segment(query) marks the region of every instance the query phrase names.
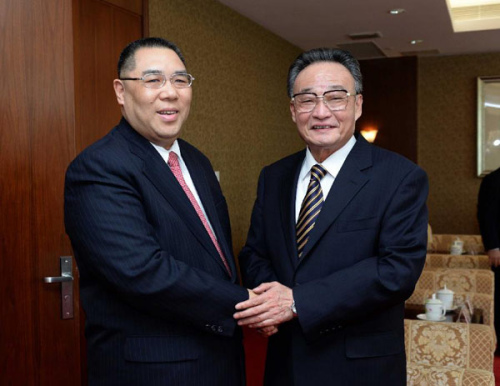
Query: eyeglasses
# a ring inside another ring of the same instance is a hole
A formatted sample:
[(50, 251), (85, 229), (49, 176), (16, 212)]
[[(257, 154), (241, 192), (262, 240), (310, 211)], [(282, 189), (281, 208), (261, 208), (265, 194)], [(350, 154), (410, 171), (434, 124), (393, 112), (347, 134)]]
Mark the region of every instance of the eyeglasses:
[[(160, 73), (149, 73), (140, 78), (118, 78), (121, 80), (140, 80), (146, 88), (158, 89), (164, 86), (168, 77), (164, 74)], [(195, 78), (191, 75), (186, 73), (174, 73), (168, 78), (173, 86), (178, 89), (191, 87), (192, 83)]]
[(348, 102), (348, 98), (351, 96), (356, 96), (357, 94), (352, 95), (346, 90), (332, 90), (324, 92), (322, 96), (319, 96), (314, 93), (307, 93), (307, 92), (295, 94), (292, 97), (291, 101), (294, 105), (298, 113), (310, 112), (314, 110), (317, 104), (319, 99), (322, 99), (324, 104), (332, 111), (342, 111), (346, 109)]

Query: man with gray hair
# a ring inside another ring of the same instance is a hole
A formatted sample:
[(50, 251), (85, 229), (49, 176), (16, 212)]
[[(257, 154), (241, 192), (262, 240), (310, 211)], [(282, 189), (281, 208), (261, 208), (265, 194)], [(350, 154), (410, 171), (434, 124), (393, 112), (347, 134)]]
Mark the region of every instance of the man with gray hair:
[[(236, 317), (240, 324), (260, 329), (275, 326), (279, 331), (270, 337), (267, 355), (265, 385), (406, 385), (406, 366), (404, 344), (404, 301), (411, 295), (425, 262), (426, 252), (427, 213), (426, 204), (428, 185), (426, 173), (419, 167), (403, 157), (370, 144), (355, 132), (355, 123), (362, 113), (362, 79), (358, 62), (346, 51), (330, 49), (314, 49), (300, 55), (290, 67), (288, 78), (291, 115), (307, 148), (264, 168), (261, 173), (247, 241), (239, 257), (244, 284), (259, 295), (237, 305)], [(267, 334), (276, 332), (268, 329)]]

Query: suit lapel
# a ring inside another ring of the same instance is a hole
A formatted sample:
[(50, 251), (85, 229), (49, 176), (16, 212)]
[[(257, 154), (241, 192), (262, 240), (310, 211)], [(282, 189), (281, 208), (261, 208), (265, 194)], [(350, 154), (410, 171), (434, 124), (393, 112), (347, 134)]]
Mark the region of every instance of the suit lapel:
[(298, 179), (300, 172), (301, 166), (305, 156), (305, 150), (297, 154), (297, 156), (293, 161), (289, 169), (284, 173), (283, 177), (280, 201), (281, 207), (280, 209), (283, 229), (285, 236), (285, 240), (288, 251), (288, 255), (294, 268), (298, 263), (298, 256), (296, 244), (296, 231), (295, 210), (296, 192)]
[[(218, 243), (222, 250), (231, 269), (231, 274), (233, 278), (237, 276), (235, 262), (234, 264), (233, 253), (229, 248), (229, 244), (222, 229), (219, 217), (217, 213), (213, 196), (210, 191), (209, 185), (203, 168), (198, 164), (197, 159), (191, 151), (185, 146), (183, 146), (183, 142), (179, 141), (182, 156), (185, 162), (204, 208), (205, 212), (217, 238)], [(214, 245), (212, 254), (220, 265), (226, 270), (226, 269)], [(211, 238), (209, 242), (213, 245)]]
[(214, 245), (200, 219), (182, 188), (164, 160), (152, 145), (132, 128), (124, 119), (120, 124), (119, 130), (129, 142), (131, 152), (143, 160), (143, 172), (145, 175), (156, 188), (182, 220), (207, 251), (224, 267), (220, 257)]
[(372, 165), (370, 145), (361, 137), (357, 137), (357, 141), (344, 163), (337, 176), (324, 203), (323, 207), (310, 234), (309, 239), (303, 251), (303, 256), (300, 260), (299, 264), (309, 257), (309, 253), (318, 242), (326, 231), (335, 221), (342, 211), (370, 179), (368, 175), (362, 171)]

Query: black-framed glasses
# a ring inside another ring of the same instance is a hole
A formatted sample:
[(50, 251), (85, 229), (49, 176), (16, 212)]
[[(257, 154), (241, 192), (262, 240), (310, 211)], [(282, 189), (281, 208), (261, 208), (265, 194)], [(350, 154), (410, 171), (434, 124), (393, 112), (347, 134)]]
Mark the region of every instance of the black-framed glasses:
[[(146, 88), (158, 89), (164, 86), (168, 77), (164, 74), (160, 73), (149, 73), (140, 78), (118, 78), (121, 80), (140, 80)], [(172, 85), (176, 88), (186, 88), (191, 87), (192, 83), (195, 78), (191, 74), (183, 73), (174, 73), (168, 78)]]
[(291, 101), (294, 105), (298, 113), (310, 112), (314, 110), (319, 100), (322, 99), (324, 104), (332, 111), (342, 111), (346, 109), (348, 102), (348, 98), (351, 96), (356, 96), (357, 94), (353, 95), (346, 90), (343, 89), (339, 90), (332, 90), (324, 92), (320, 97), (315, 93), (306, 92), (294, 94), (292, 97)]

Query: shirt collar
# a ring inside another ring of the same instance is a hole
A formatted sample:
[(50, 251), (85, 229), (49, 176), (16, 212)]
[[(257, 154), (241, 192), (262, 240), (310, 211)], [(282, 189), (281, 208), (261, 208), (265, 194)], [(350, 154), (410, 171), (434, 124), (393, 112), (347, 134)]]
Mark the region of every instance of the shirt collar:
[[(341, 148), (332, 154), (320, 164), (332, 177), (336, 178), (345, 160), (350, 152), (354, 146), (356, 142), (354, 134), (345, 145)], [(299, 181), (301, 181), (308, 177), (310, 171), (312, 167), (318, 163), (314, 158), (308, 146), (306, 149), (306, 154), (299, 177)]]
[(168, 150), (151, 142), (151, 143), (155, 149), (159, 152), (162, 157), (163, 158), (168, 162), (169, 155), (172, 151), (176, 153), (180, 161), (182, 160), (181, 151), (180, 152), (180, 147), (177, 140), (175, 140), (171, 147)]

